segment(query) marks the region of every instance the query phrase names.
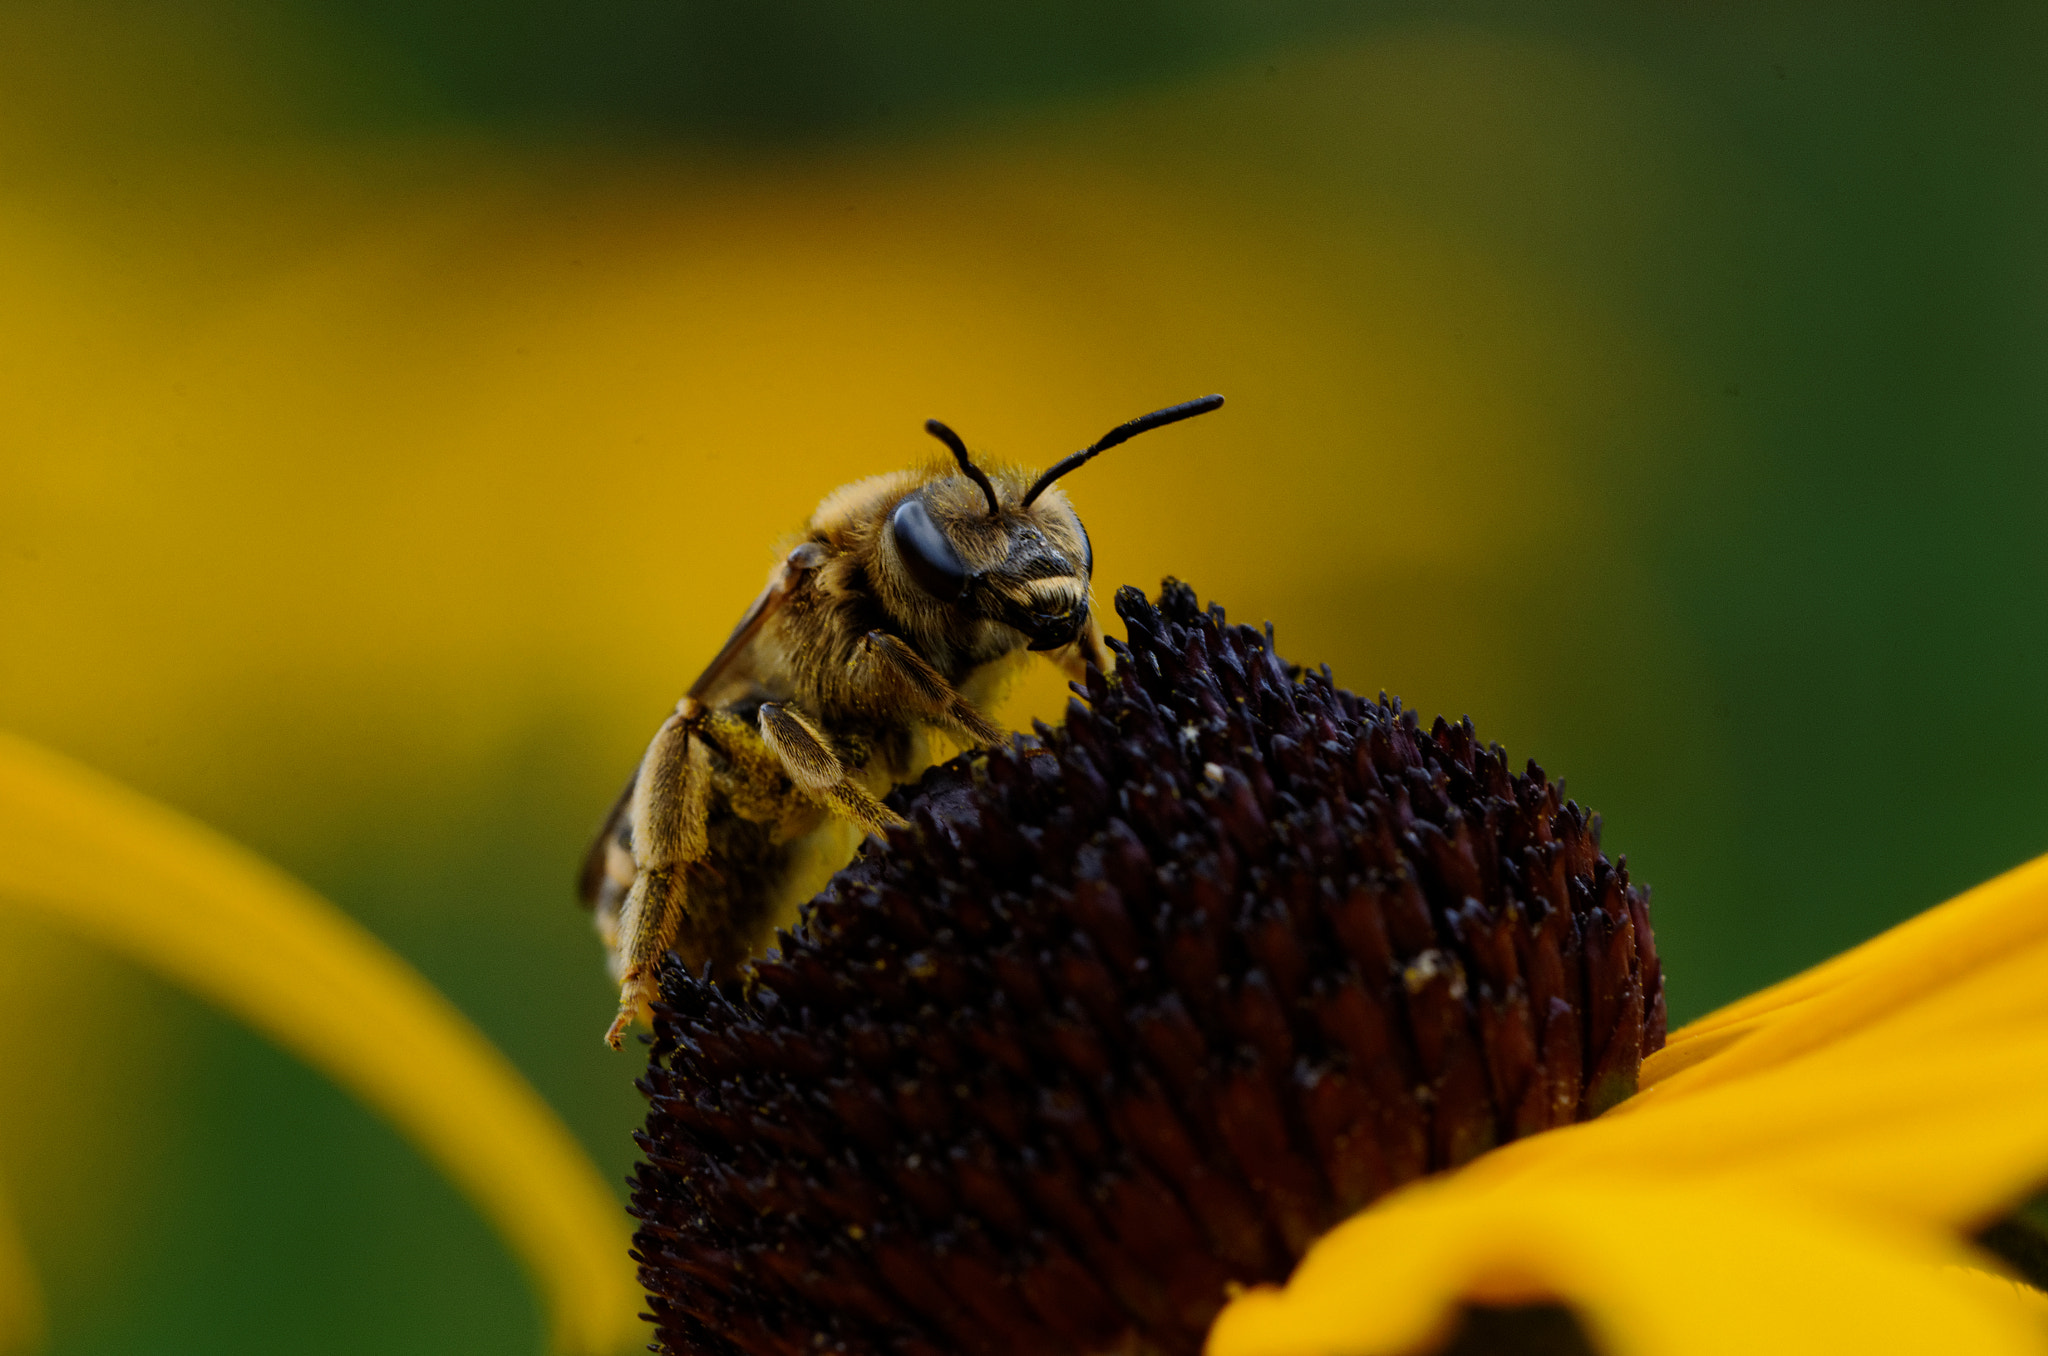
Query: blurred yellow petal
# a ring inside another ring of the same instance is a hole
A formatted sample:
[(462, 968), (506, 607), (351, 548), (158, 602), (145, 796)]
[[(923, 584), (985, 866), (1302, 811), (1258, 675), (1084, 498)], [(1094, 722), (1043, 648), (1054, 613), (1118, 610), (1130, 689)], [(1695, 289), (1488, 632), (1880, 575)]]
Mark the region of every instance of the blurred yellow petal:
[(1351, 1220), (1316, 1245), (1284, 1288), (1254, 1290), (1229, 1305), (1212, 1330), (1205, 1356), (1385, 1356), (1429, 1350), (1451, 1327), (1459, 1304), (1565, 1303), (1606, 1356), (1804, 1356), (1823, 1351), (2016, 1356), (2048, 1350), (2048, 1337), (2019, 1296), (1959, 1277), (1960, 1255), (1924, 1236), (1852, 1225), (1754, 1194), (1712, 1185), (1551, 1176), (1488, 1186), (1462, 1176), (1404, 1192)]
[(41, 1343), (45, 1320), (40, 1287), (31, 1260), (17, 1230), (4, 1195), (0, 1195), (0, 1356), (11, 1356), (32, 1350)]
[(2022, 1282), (1974, 1267), (1958, 1266), (1944, 1269), (1944, 1274), (1960, 1288), (1976, 1292), (1994, 1303), (2011, 1307), (2014, 1311), (2028, 1315), (2044, 1331), (2048, 1331), (2048, 1294)]
[(1641, 1094), (1629, 1106), (1634, 1110), (1793, 1059), (1942, 991), (2017, 950), (2048, 940), (2048, 857), (2039, 858), (1993, 879), (1825, 963), (1732, 1004), (1673, 1033), (1664, 1050), (1644, 1061)]
[[(365, 930), (299, 883), (203, 826), (37, 746), (0, 734), (0, 898), (28, 907), (175, 980), (271, 1036), (386, 1115), (461, 1187), (515, 1248), (545, 1295), (558, 1351), (612, 1353), (637, 1340), (637, 1287), (628, 1261), (622, 1210), (576, 1142), (520, 1075), (452, 1005)], [(95, 977), (79, 975), (80, 1026), (89, 1019)]]

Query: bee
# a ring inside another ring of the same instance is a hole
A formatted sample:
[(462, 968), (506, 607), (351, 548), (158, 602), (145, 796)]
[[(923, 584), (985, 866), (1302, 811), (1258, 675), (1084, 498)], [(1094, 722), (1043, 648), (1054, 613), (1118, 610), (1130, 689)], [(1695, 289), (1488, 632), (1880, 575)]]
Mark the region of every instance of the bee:
[(584, 860), (579, 886), (620, 987), (618, 1011), (605, 1037), (613, 1049), (657, 995), (657, 963), (672, 949), (693, 969), (733, 978), (867, 835), (904, 824), (880, 798), (932, 765), (934, 734), (968, 748), (997, 746), (1006, 737), (983, 710), (1031, 652), (1043, 654), (1075, 677), (1112, 666), (1091, 602), (1093, 546), (1057, 481), (1099, 454), (1139, 434), (1217, 409), (1223, 398), (1212, 394), (1132, 419), (1032, 479), (1014, 469), (977, 466), (959, 436), (935, 419), (924, 427), (950, 451), (953, 461), (849, 483), (825, 499), (723, 646), (657, 731)]

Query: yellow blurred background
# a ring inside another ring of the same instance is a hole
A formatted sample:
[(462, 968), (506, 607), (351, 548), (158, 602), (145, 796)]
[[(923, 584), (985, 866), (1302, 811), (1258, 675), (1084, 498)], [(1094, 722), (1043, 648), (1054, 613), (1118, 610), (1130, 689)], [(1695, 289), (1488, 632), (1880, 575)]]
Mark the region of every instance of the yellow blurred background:
[[(34, 3), (0, 14), (0, 721), (200, 816), (312, 881), (419, 965), (512, 1055), (616, 1178), (631, 1161), (635, 1063), (600, 1049), (607, 985), (567, 882), (585, 837), (652, 728), (753, 596), (780, 540), (837, 484), (933, 455), (920, 422), (941, 416), (993, 458), (1044, 465), (1140, 411), (1216, 389), (1222, 414), (1118, 448), (1067, 484), (1096, 544), (1100, 590), (1177, 574), (1349, 685), (1457, 716), (1566, 777), (1656, 894), (1676, 1016), (1695, 1014), (2048, 846), (2041, 615), (2041, 256), (2019, 227), (2041, 200), (2042, 103), (2023, 78), (2042, 26), (2019, 10), (1863, 24), (1822, 7), (1701, 17), (1387, 9), (1217, 27), (1153, 57), (1067, 54), (1057, 21), (1028, 32), (1037, 60), (974, 92), (975, 22), (955, 17), (919, 59), (968, 71), (925, 105), (823, 100), (765, 124), (763, 85), (694, 75), (691, 99), (604, 97), (608, 59), (632, 89), (666, 89), (625, 14), (542, 99), (496, 98), (582, 18), (530, 3), (461, 67), (445, 32), (375, 5)], [(390, 1132), (264, 1044), (152, 981), (0, 910), (0, 1162), (51, 1295), (53, 1351), (511, 1351), (541, 1340), (518, 1277), (486, 1232)], [(746, 6), (718, 39), (798, 88), (811, 66), (774, 64), (801, 25)], [(812, 61), (875, 65), (925, 19), (906, 8)], [(1055, 715), (1065, 694), (1049, 674), (1018, 693), (1008, 718)], [(449, 33), (491, 17), (429, 6)]]

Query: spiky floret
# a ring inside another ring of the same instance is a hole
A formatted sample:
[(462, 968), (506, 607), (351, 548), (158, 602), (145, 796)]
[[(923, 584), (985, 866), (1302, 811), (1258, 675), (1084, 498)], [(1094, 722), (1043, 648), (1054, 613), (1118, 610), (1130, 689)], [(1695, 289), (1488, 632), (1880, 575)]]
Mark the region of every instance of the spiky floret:
[(744, 986), (706, 984), (672, 965), (664, 977), (635, 1189), (636, 1251), (664, 1351), (724, 1356), (825, 1352), (1014, 1356), (1116, 1350), (1194, 1353), (1232, 1283), (1280, 1279), (1319, 1232), (1391, 1188), (1513, 1138), (1595, 1114), (1633, 1090), (1641, 1058), (1664, 1040), (1664, 996), (1642, 892), (1599, 851), (1599, 825), (1534, 765), (1518, 775), (1463, 722), (1422, 728), (1397, 702), (1365, 700), (1277, 659), (1270, 641), (1169, 580), (1156, 606), (1130, 588), (1115, 596), (1130, 635), (1115, 682), (1093, 674), (1059, 730), (937, 768), (896, 804), (912, 823), (841, 872)]

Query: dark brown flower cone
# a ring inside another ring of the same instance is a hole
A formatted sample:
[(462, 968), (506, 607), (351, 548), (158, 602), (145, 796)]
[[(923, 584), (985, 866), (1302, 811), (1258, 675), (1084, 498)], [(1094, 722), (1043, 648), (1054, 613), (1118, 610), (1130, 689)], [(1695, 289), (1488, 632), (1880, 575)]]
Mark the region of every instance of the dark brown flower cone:
[(1169, 581), (1156, 607), (1130, 588), (1115, 598), (1130, 635), (1116, 682), (1098, 676), (1041, 744), (955, 760), (896, 801), (912, 827), (865, 849), (746, 985), (712, 986), (670, 965), (645, 1089), (652, 1101), (635, 1182), (636, 1252), (665, 1352), (786, 1356), (818, 1352), (1040, 1356), (1109, 1350), (1195, 1353), (1231, 1284), (1282, 1278), (1319, 1233), (1396, 1185), (1463, 1162), (1501, 1142), (1595, 1114), (1633, 1091), (1641, 1058), (1664, 1040), (1664, 993), (1641, 890), (1599, 852), (1599, 826), (1533, 764), (1520, 776), (1465, 723), (1423, 729), (1397, 702), (1364, 700), (1276, 658), (1269, 640)]

